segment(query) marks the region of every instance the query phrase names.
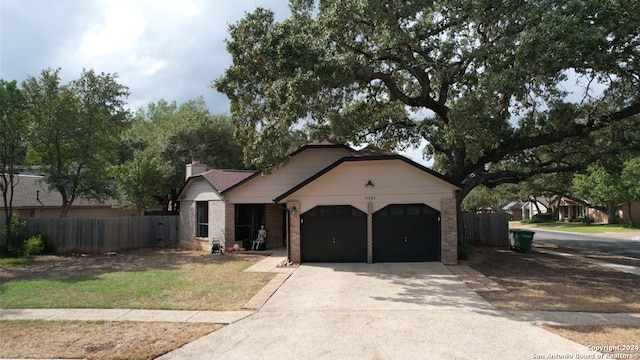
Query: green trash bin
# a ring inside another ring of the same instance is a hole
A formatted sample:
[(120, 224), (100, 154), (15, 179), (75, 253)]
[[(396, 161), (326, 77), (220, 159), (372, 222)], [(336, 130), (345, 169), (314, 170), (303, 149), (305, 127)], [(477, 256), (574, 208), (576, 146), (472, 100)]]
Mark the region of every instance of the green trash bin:
[(529, 253), (532, 251), (532, 247), (533, 237), (535, 232), (531, 231), (519, 230), (511, 230), (514, 235), (514, 246), (515, 250), (524, 252)]

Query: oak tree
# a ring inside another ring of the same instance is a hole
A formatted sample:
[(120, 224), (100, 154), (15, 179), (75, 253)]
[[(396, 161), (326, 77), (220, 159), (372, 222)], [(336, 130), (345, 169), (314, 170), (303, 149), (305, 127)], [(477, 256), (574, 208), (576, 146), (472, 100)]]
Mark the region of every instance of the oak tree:
[[(234, 62), (212, 86), (229, 97), (234, 120), (245, 145), (245, 160), (264, 169), (278, 165), (296, 145), (291, 132), (303, 129), (313, 138), (330, 138), (354, 144), (371, 143), (391, 150), (424, 144), (424, 156), (435, 159), (435, 168), (464, 186), (462, 196), (481, 184), (491, 188), (503, 183), (516, 183), (535, 175), (583, 170), (594, 160), (640, 147), (638, 138), (617, 140), (612, 146), (601, 147), (595, 135), (617, 125), (622, 129), (640, 126), (640, 1), (593, 0), (511, 0), (493, 1), (459, 0), (408, 1), (372, 0), (290, 0), (291, 17), (276, 23), (273, 12), (260, 7), (230, 27), (227, 48)], [(548, 156), (536, 156), (544, 148)]]

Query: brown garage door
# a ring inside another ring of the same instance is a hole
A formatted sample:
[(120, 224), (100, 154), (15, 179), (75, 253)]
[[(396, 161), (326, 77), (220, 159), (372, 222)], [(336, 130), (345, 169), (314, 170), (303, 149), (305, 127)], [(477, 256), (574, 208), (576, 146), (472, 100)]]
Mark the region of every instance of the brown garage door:
[(338, 205), (336, 206), (318, 206), (301, 215), (301, 250), (303, 262), (367, 262), (367, 218), (365, 213), (349, 205)]
[(440, 212), (424, 204), (398, 204), (396, 205), (389, 205), (373, 214), (373, 262), (380, 262), (438, 261), (440, 261), (440, 241), (441, 237), (440, 218)]

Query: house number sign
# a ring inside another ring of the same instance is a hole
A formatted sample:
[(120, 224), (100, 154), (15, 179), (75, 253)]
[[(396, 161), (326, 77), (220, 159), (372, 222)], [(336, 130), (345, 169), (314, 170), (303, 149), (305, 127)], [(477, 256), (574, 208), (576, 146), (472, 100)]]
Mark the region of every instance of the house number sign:
[(375, 200), (375, 196), (366, 196), (364, 197), (365, 201), (371, 201)]

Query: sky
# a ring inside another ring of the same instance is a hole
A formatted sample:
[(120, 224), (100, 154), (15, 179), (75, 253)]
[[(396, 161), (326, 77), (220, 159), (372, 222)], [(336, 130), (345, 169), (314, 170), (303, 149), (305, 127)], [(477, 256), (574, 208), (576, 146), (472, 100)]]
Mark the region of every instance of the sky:
[[(215, 114), (229, 113), (229, 102), (226, 96), (211, 88), (212, 81), (219, 78), (231, 63), (231, 58), (226, 49), (225, 40), (228, 36), (228, 27), (259, 7), (274, 10), (278, 22), (290, 16), (287, 0), (161, 0), (0, 0), (0, 79), (22, 81), (30, 76), (39, 77), (42, 70), (61, 68), (60, 76), (64, 84), (79, 77), (83, 68), (118, 75), (118, 82), (128, 87), (130, 92), (127, 102), (130, 108), (134, 110), (163, 99), (180, 103), (203, 96), (211, 112)], [(425, 165), (418, 150), (411, 150), (404, 154)]]
[(79, 77), (83, 68), (119, 75), (118, 81), (130, 89), (128, 103), (131, 108), (139, 108), (162, 99), (180, 103), (203, 95), (213, 114), (229, 112), (229, 103), (226, 97), (210, 87), (211, 82), (220, 77), (231, 62), (224, 40), (228, 37), (228, 27), (259, 6), (272, 9), (280, 20), (290, 16), (287, 1), (245, 0), (222, 1), (212, 0), (0, 0), (0, 77), (6, 80), (24, 80), (29, 76), (38, 77), (45, 68), (61, 68), (61, 79), (66, 83)]

